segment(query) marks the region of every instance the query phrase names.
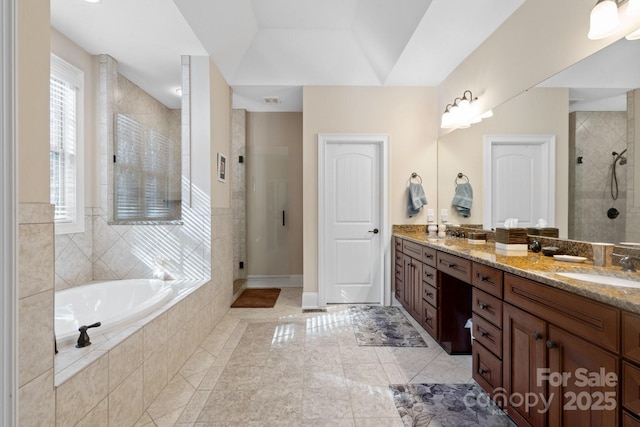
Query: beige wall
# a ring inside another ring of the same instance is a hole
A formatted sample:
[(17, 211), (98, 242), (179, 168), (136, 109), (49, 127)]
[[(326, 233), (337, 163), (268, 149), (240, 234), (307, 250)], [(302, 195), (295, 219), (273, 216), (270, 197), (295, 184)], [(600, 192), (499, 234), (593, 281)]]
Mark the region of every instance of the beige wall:
[(49, 98), (41, 94), (49, 94), (50, 23), (50, 8), (49, 1), (41, 0), (22, 0), (17, 3), (17, 68), (16, 72), (17, 88), (17, 120), (18, 158), (18, 202), (50, 203), (49, 176)]
[[(561, 233), (566, 237), (567, 233), (568, 203), (568, 89), (532, 89), (497, 108), (494, 112), (494, 116), (466, 129), (461, 129), (440, 138), (438, 145), (438, 206), (449, 209), (451, 223), (483, 224), (483, 139), (485, 135), (551, 134), (556, 136), (556, 226), (560, 227)], [(468, 176), (473, 189), (474, 199), (470, 218), (463, 218), (457, 215), (451, 205), (455, 188), (455, 179), (458, 171)]]
[(98, 73), (98, 56), (93, 56), (52, 27), (51, 28), (51, 52), (84, 72), (84, 151), (85, 167), (84, 180), (85, 206), (94, 207), (100, 205), (99, 181), (97, 171), (99, 166), (96, 148), (98, 146), (97, 141), (96, 116)]
[(317, 133), (353, 133), (390, 134), (390, 220), (392, 224), (426, 223), (424, 212), (413, 218), (406, 217), (406, 190), (411, 172), (417, 172), (421, 177), (430, 208), (437, 209), (437, 130), (436, 93), (435, 88), (411, 87), (305, 87), (303, 94), (303, 186), (304, 280), (304, 292), (317, 292), (317, 198), (318, 172)]
[(217, 180), (217, 168), (212, 166), (211, 190), (212, 208), (230, 208), (231, 184), (231, 170), (229, 162), (232, 160), (230, 156), (231, 152), (231, 89), (214, 63), (210, 61), (210, 85), (211, 117), (210, 121), (211, 127), (211, 165), (217, 165), (217, 154), (221, 153), (227, 156), (227, 169), (226, 182), (223, 183)]
[[(442, 112), (447, 105), (469, 88), (486, 109), (494, 108), (578, 61), (624, 36), (623, 30), (616, 35), (606, 39), (595, 41), (587, 39), (590, 12), (596, 2), (590, 0), (538, 0), (526, 2), (493, 34), (467, 58), (445, 80), (438, 88), (438, 111)], [(626, 12), (626, 3), (621, 6), (621, 14)], [(640, 24), (640, 17), (635, 19), (636, 27)], [(440, 133), (448, 133), (442, 129)]]
[[(289, 213), (288, 217), (289, 231), (289, 275), (301, 275), (303, 271), (303, 235), (302, 231), (303, 215), (303, 205), (302, 134), (303, 114), (298, 112), (282, 113), (267, 113), (253, 112), (247, 114), (247, 147), (258, 146), (287, 146), (289, 156), (289, 180), (288, 193)], [(247, 220), (251, 220), (251, 213), (247, 212)]]

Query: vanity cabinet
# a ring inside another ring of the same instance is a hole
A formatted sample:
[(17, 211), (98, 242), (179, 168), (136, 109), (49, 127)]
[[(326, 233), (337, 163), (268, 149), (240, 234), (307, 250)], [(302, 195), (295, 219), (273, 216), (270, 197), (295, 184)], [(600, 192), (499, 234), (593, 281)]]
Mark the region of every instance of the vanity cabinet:
[(473, 378), (490, 394), (495, 390), (501, 388), (503, 383), (502, 361), (503, 328), (502, 277), (502, 271), (476, 263), (472, 263), (471, 270), (472, 282), (474, 286), (472, 290), (472, 331), (474, 338), (472, 349)]
[(635, 418), (632, 414), (640, 417), (640, 316), (636, 314), (626, 312), (622, 314), (622, 355), (623, 359), (622, 368), (622, 378), (623, 382), (622, 391), (622, 401), (624, 426), (636, 426), (640, 427), (640, 418)]
[[(474, 342), (472, 346), (473, 378), (510, 416), (520, 426), (582, 426), (606, 426), (640, 427), (640, 314), (625, 312), (613, 306), (500, 269), (500, 264), (490, 266), (433, 247), (396, 239), (395, 246), (395, 276), (396, 296), (415, 318), (418, 309), (417, 300), (421, 303), (419, 322), (450, 354), (463, 353), (469, 341), (469, 334), (460, 334), (460, 327), (472, 312)], [(528, 408), (523, 399), (537, 395), (537, 404)], [(420, 266), (415, 269), (406, 262)]]
[(394, 255), (395, 261), (394, 289), (396, 299), (402, 304), (409, 314), (421, 323), (423, 311), (422, 307), (423, 285), (423, 280), (422, 245), (396, 238)]
[[(503, 355), (503, 385), (506, 396), (525, 396), (534, 394), (544, 397), (549, 404), (548, 411), (544, 411), (541, 398), (538, 406), (529, 408), (522, 404), (514, 404), (512, 399), (504, 403), (507, 411), (519, 425), (546, 426), (617, 426), (619, 419), (619, 410), (616, 402), (619, 395), (618, 369), (619, 363), (619, 310), (579, 296), (510, 274), (505, 272), (503, 318), (504, 332)], [(605, 381), (606, 375), (614, 375), (616, 380), (611, 383)], [(601, 381), (590, 383), (585, 380), (593, 375)]]

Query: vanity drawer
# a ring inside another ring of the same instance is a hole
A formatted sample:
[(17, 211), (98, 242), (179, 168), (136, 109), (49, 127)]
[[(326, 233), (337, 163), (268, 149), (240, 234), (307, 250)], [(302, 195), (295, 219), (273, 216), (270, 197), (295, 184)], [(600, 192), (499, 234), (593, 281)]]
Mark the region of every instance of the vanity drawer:
[(502, 331), (475, 313), (474, 313), (472, 318), (473, 328), (473, 336), (476, 341), (480, 343), (500, 359), (502, 358)]
[(394, 237), (395, 244), (395, 248), (396, 252), (402, 252), (403, 246), (403, 240), (401, 239), (396, 237), (395, 239)]
[(437, 287), (437, 270), (434, 268), (427, 265), (423, 265), (423, 281), (428, 284), (434, 287)]
[(435, 268), (436, 266), (436, 255), (437, 251), (434, 249), (429, 247), (423, 246), (422, 247), (422, 261), (428, 265), (429, 265)]
[(518, 307), (546, 320), (591, 342), (617, 353), (620, 349), (620, 311), (604, 304), (555, 288), (510, 274), (505, 272), (504, 279), (504, 300)]
[(622, 426), (625, 427), (640, 427), (640, 421), (639, 421), (627, 412), (623, 411), (622, 416), (623, 422)]
[(422, 306), (423, 314), (422, 324), (424, 328), (434, 339), (438, 340), (438, 334), (437, 336), (438, 326), (438, 316), (437, 309), (428, 303), (423, 300)]
[(471, 261), (447, 253), (437, 252), (437, 269), (443, 272), (467, 283), (471, 283)]
[(477, 342), (474, 342), (472, 349), (472, 354), (473, 378), (486, 392), (491, 393), (502, 386), (502, 362), (494, 355)]
[(640, 413), (640, 369), (626, 362), (622, 362), (622, 405), (630, 411), (637, 414)]
[(438, 292), (437, 288), (434, 287), (430, 285), (425, 282), (424, 284), (423, 291), (423, 297), (422, 295), (423, 300), (427, 302), (433, 306), (433, 307), (437, 307), (438, 306), (437, 301)]
[(473, 263), (472, 268), (472, 284), (482, 290), (499, 298), (502, 298), (503, 294), (503, 271), (481, 264)]
[(418, 260), (422, 260), (422, 245), (412, 242), (404, 240), (403, 239), (403, 244), (402, 251), (403, 253), (412, 257)]
[(640, 316), (629, 313), (622, 313), (622, 356), (626, 358), (631, 359), (640, 364)]
[(403, 265), (403, 256), (402, 252), (396, 251), (395, 254), (395, 261), (396, 265)]
[(396, 281), (403, 281), (404, 277), (404, 265), (400, 265), (396, 264), (395, 267), (395, 277)]
[(472, 293), (472, 311), (478, 314), (497, 327), (502, 329), (502, 319), (503, 305), (502, 301), (476, 288), (473, 288)]

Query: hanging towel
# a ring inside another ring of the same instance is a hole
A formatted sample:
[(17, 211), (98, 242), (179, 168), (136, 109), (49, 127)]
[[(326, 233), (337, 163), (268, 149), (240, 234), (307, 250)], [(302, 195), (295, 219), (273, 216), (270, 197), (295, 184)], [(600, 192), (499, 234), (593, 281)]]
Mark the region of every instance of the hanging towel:
[(462, 183), (457, 185), (454, 197), (452, 201), (452, 205), (456, 208), (459, 214), (466, 218), (471, 215), (471, 210), (473, 198), (473, 191), (470, 183)]
[(423, 206), (427, 204), (427, 200), (422, 185), (418, 183), (410, 183), (408, 191), (408, 200), (407, 213), (409, 217), (416, 215), (420, 212)]

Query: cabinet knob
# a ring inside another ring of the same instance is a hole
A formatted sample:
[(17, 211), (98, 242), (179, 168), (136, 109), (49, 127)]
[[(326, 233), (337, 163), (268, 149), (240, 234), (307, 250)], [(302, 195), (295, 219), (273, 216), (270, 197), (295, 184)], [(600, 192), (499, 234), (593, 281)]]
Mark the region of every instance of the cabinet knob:
[(547, 340), (546, 344), (547, 348), (551, 349), (559, 347), (558, 346), (558, 344), (556, 342), (549, 340)]
[(484, 281), (488, 281), (489, 277), (484, 275), (478, 275), (480, 276), (480, 280), (484, 282)]
[(482, 375), (483, 375), (489, 372), (489, 371), (485, 369), (479, 368), (478, 371), (479, 374)]
[(534, 332), (532, 335), (532, 337), (536, 340), (538, 340), (542, 338), (542, 334), (538, 332)]
[(434, 294), (431, 292), (426, 292), (425, 295), (429, 297), (430, 297)]
[(480, 309), (485, 310), (488, 308), (488, 305), (483, 303), (480, 303), (479, 306)]
[(447, 263), (448, 268), (455, 268), (456, 266), (456, 264), (448, 263)]
[(488, 333), (484, 331), (480, 331), (480, 335), (483, 337), (487, 337), (489, 335)]

